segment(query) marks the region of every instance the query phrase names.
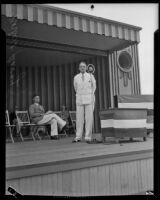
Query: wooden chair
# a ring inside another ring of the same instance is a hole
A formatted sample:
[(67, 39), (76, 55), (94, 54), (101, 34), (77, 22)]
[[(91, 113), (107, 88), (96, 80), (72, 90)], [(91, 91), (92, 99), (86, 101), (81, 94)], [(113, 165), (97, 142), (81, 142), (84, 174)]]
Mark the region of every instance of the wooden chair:
[[(16, 111), (16, 115), (18, 122), (19, 123), (23, 125), (22, 127), (24, 128), (29, 127), (30, 129), (31, 136), (33, 140), (35, 140), (35, 136), (39, 137), (37, 138), (41, 140), (41, 138), (38, 132), (40, 130), (38, 129), (44, 127), (44, 125), (39, 125), (31, 123), (30, 120), (29, 116), (28, 111)], [(22, 134), (22, 131), (20, 131), (20, 132), (22, 136), (24, 142), (24, 138)], [(45, 133), (47, 133), (47, 137), (49, 137), (48, 132)], [(29, 139), (28, 137), (27, 139)]]
[(6, 121), (6, 125), (5, 125), (7, 129), (8, 127), (10, 137), (12, 142), (13, 144), (14, 142), (14, 141), (13, 137), (12, 132), (15, 127), (15, 125), (11, 125), (10, 123), (8, 110), (6, 110), (5, 115)]
[(76, 131), (76, 111), (69, 111), (69, 115), (71, 124), (72, 129), (73, 127), (74, 133), (75, 135)]

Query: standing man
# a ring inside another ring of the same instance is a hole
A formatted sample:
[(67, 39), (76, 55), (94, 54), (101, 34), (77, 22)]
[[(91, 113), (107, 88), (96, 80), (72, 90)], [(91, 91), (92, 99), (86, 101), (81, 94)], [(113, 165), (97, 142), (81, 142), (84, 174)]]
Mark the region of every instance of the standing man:
[(45, 113), (43, 106), (39, 104), (40, 100), (40, 97), (38, 95), (34, 95), (33, 98), (34, 103), (29, 107), (29, 111), (31, 119), (32, 122), (37, 124), (40, 125), (50, 124), (51, 126), (51, 139), (57, 140), (58, 138), (59, 140), (58, 133), (58, 127), (62, 132), (66, 127), (66, 122), (57, 115), (51, 111), (49, 111)]
[(79, 65), (79, 67), (80, 73), (75, 76), (74, 79), (74, 88), (76, 92), (76, 136), (72, 142), (79, 142), (81, 141), (84, 127), (84, 121), (85, 123), (85, 140), (86, 142), (90, 142), (92, 139), (92, 127), (93, 121), (94, 95), (96, 88), (96, 83), (95, 79), (93, 75), (86, 72), (87, 67), (85, 62), (83, 61), (81, 61)]

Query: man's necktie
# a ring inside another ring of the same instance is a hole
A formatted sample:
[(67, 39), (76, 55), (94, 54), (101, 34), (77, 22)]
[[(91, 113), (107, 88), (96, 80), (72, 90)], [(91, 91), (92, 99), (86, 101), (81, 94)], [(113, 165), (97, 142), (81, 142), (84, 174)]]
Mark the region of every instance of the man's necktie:
[(84, 73), (82, 73), (82, 81), (84, 81)]

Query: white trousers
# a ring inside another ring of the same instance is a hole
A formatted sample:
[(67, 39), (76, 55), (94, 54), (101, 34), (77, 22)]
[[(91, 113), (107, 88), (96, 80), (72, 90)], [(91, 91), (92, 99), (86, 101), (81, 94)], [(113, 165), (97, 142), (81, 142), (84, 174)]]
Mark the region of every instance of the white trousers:
[(84, 121), (85, 123), (85, 140), (91, 140), (92, 138), (92, 132), (93, 116), (93, 105), (91, 104), (88, 104), (84, 105), (76, 105), (76, 139), (81, 139), (82, 137), (83, 132), (84, 128)]
[(50, 113), (52, 114), (47, 114), (42, 117), (44, 118), (37, 123), (37, 124), (42, 125), (46, 124), (50, 124), (51, 126), (51, 136), (58, 135), (58, 127), (61, 131), (62, 129), (66, 124), (66, 122), (57, 115), (54, 113)]

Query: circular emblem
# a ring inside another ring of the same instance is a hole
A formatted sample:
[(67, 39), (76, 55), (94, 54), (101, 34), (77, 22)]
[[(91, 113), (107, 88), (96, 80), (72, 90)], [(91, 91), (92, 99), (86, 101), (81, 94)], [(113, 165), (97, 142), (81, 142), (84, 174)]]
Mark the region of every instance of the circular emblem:
[(117, 59), (117, 63), (121, 71), (122, 70), (124, 72), (128, 72), (132, 70), (133, 65), (133, 61), (131, 56), (127, 51), (124, 51), (120, 52), (120, 53)]
[(93, 64), (88, 64), (87, 67), (87, 72), (90, 73), (94, 73), (95, 72), (95, 68)]

